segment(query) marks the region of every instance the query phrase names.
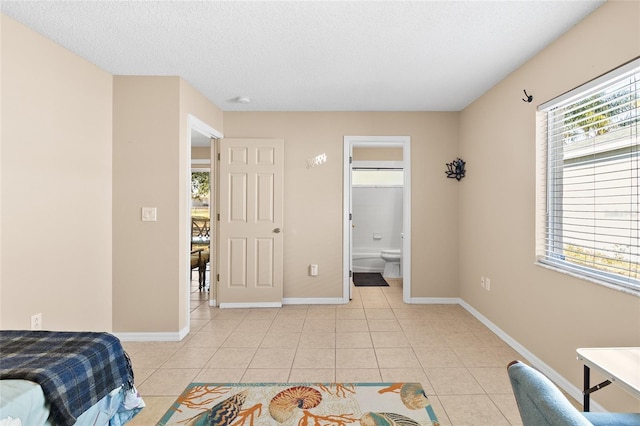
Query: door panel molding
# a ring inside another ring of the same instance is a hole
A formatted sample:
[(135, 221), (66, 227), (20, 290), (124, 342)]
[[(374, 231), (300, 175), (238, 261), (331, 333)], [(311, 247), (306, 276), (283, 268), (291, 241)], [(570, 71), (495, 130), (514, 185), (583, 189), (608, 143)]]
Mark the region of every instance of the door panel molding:
[(219, 227), (220, 245), (228, 247), (225, 253), (220, 250), (219, 277), (219, 307), (277, 306), (282, 306), (283, 290), (283, 235), (280, 231), (283, 227), (284, 140), (280, 139), (225, 139), (220, 142), (219, 180), (220, 184), (220, 218)]

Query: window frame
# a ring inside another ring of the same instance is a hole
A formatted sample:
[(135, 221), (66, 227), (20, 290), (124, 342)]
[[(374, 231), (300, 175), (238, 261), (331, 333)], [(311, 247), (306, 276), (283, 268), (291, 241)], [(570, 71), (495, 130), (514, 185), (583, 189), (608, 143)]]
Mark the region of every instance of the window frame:
[[(596, 92), (599, 96), (614, 85), (615, 80), (630, 72), (636, 77), (632, 91), (636, 105), (631, 107), (630, 143), (622, 152), (630, 157), (627, 162), (631, 167), (629, 188), (637, 200), (640, 184), (638, 165), (640, 161), (640, 140), (638, 119), (640, 118), (640, 79), (640, 56), (619, 67), (596, 78), (560, 96), (538, 106), (536, 140), (537, 149), (536, 246), (536, 264), (548, 268), (634, 295), (640, 296), (640, 278), (629, 277), (593, 267), (584, 266), (565, 259), (567, 240), (571, 241), (571, 237), (567, 237), (565, 227), (576, 226), (577, 221), (573, 222), (564, 220), (565, 186), (563, 182), (567, 170), (571, 170), (571, 164), (564, 163), (559, 167), (550, 163), (558, 160), (563, 154), (558, 154), (555, 150), (563, 149), (566, 137), (555, 138), (550, 130), (551, 122), (547, 119), (553, 110), (570, 105), (576, 105)], [(640, 263), (638, 248), (638, 226), (633, 226), (634, 208), (639, 201), (631, 202), (629, 230), (635, 231), (635, 236), (630, 236), (630, 254), (629, 261), (632, 267)], [(616, 161), (621, 149), (613, 146), (602, 151), (593, 152), (593, 176), (603, 175), (604, 171), (597, 171), (595, 163)], [(598, 225), (593, 225), (594, 232), (598, 229)], [(598, 249), (594, 246), (594, 257)], [(581, 183), (575, 183), (576, 188)], [(604, 243), (604, 239), (597, 241)], [(640, 211), (635, 211), (636, 216)]]

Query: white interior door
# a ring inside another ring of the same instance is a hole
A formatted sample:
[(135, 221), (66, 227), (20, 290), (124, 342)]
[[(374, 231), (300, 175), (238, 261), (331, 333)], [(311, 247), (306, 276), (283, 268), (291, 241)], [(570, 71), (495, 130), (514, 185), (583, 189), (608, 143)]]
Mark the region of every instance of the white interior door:
[(348, 295), (349, 300), (352, 300), (353, 296), (353, 286), (354, 288), (353, 279), (353, 229), (354, 225), (353, 220), (353, 204), (352, 200), (353, 194), (352, 188), (353, 156), (353, 150), (351, 146), (349, 146), (349, 168), (348, 179), (349, 203), (348, 207), (349, 211), (349, 224), (348, 228), (349, 236), (348, 252), (349, 266), (349, 275), (350, 279)]
[(209, 306), (217, 306), (217, 288), (215, 278), (218, 272), (218, 254), (217, 256), (218, 240), (217, 235), (218, 233), (216, 217), (219, 202), (218, 195), (218, 168), (216, 162), (219, 139), (211, 137), (210, 142), (210, 222), (209, 275)]
[(278, 307), (282, 305), (283, 289), (283, 205), (284, 145), (283, 139), (222, 139), (220, 145), (219, 184), (219, 260), (218, 269), (219, 277), (218, 294), (220, 307)]

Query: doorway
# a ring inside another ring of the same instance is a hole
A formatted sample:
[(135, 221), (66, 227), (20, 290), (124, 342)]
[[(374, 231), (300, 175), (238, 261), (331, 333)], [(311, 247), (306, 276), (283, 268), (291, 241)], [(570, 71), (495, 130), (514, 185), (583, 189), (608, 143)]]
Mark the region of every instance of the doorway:
[(210, 277), (211, 255), (213, 247), (211, 243), (211, 212), (213, 205), (211, 195), (211, 182), (211, 168), (209, 159), (193, 158), (203, 156), (198, 151), (205, 151), (208, 158), (209, 146), (202, 149), (192, 146), (191, 191), (191, 241), (190, 245), (191, 255), (191, 289), (193, 294), (194, 286), (194, 274), (197, 273), (198, 292), (201, 300), (203, 294), (207, 295), (210, 288)]
[[(189, 269), (184, 271), (185, 282), (182, 287), (186, 293), (187, 306), (185, 310), (186, 318), (186, 324), (190, 324), (191, 302), (191, 253), (193, 233), (192, 208), (192, 172), (207, 172), (209, 179), (209, 198), (206, 203), (202, 202), (198, 209), (198, 216), (207, 216), (215, 219), (217, 199), (217, 181), (215, 161), (217, 150), (217, 141), (224, 135), (194, 116), (188, 115), (188, 126), (190, 146), (189, 146), (185, 170), (187, 174), (185, 181), (188, 186), (184, 191), (185, 195), (182, 203), (185, 212), (184, 217), (186, 221), (185, 228), (186, 250), (184, 256)], [(208, 230), (208, 244), (209, 258), (208, 273), (209, 281), (208, 302), (209, 306), (216, 306), (215, 282), (212, 278), (216, 275), (215, 252), (216, 242), (215, 221), (209, 221)], [(195, 237), (206, 239), (206, 235)]]
[(403, 284), (403, 301), (409, 304), (411, 300), (411, 187), (410, 154), (410, 136), (344, 136), (343, 201), (344, 210), (343, 215), (343, 300), (347, 303), (351, 299), (353, 266), (353, 190), (352, 173), (354, 166), (354, 149), (365, 148), (393, 148), (402, 150), (399, 159), (388, 164), (394, 168), (403, 170), (402, 200), (401, 265)]
[[(353, 152), (352, 173), (352, 270), (354, 282), (357, 286), (356, 276), (364, 276), (359, 274), (380, 274), (385, 279), (390, 278), (395, 279), (402, 278), (401, 266), (403, 230), (403, 191), (404, 173), (401, 160), (402, 150), (397, 148), (380, 149), (374, 148), (358, 148)], [(374, 150), (388, 157), (400, 156), (400, 161), (387, 160), (373, 161), (359, 161), (360, 157), (367, 156), (368, 151)]]

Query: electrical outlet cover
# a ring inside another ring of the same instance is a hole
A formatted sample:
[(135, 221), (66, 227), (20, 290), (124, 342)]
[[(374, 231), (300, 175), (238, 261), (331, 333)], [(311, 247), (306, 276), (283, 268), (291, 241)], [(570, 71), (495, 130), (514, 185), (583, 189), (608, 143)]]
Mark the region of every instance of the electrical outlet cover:
[(41, 330), (42, 328), (42, 315), (43, 314), (39, 313), (31, 316), (31, 330)]

